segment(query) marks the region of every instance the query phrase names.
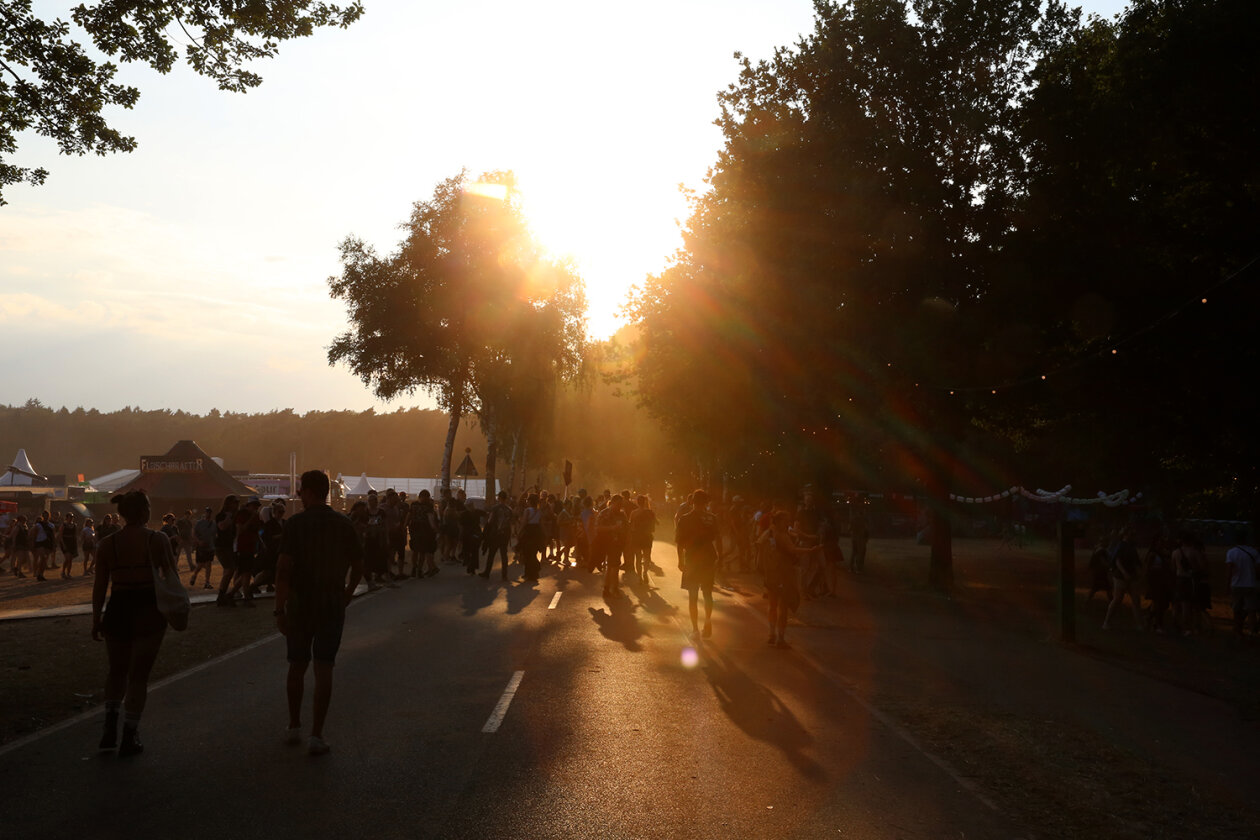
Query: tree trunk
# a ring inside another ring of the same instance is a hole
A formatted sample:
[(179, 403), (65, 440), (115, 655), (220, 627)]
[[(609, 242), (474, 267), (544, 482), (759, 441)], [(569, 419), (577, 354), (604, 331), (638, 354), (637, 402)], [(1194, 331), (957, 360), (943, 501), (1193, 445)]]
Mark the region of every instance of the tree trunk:
[(931, 541), (931, 549), (928, 584), (930, 588), (940, 591), (946, 591), (952, 588), (954, 580), (952, 562), (952, 522), (949, 495), (949, 478), (943, 474), (947, 469), (941, 465), (933, 464), (929, 466), (928, 500)]
[(487, 420), (485, 431), (487, 440), (487, 448), (485, 474), (485, 491), (484, 496), (487, 509), (495, 497), (495, 475), (498, 439), (497, 434), (497, 423), (492, 413)]
[(512, 448), (510, 460), (509, 474), (506, 489), (509, 495), (509, 501), (516, 499), (515, 486), (515, 480), (517, 469), (517, 463), (518, 449), (520, 441), (520, 432), (518, 428), (513, 434), (512, 441)]
[(525, 492), (528, 488), (528, 438), (522, 442), (521, 449), (521, 459), (522, 491)]
[(452, 459), (455, 440), (459, 422), (461, 418), (461, 409), (457, 406), (451, 409), (449, 423), (443, 451), (443, 457), (440, 476), (441, 486), (443, 490), (449, 491), (451, 486)]

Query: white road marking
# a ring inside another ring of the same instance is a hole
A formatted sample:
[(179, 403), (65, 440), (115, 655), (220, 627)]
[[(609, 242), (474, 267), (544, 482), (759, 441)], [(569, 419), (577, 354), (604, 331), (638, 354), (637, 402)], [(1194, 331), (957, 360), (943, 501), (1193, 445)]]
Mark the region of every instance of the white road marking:
[[(253, 642), (150, 684), (147, 691), (152, 692), (165, 686), (226, 661), (244, 653), (282, 638), (277, 631)], [(94, 708), (9, 743), (0, 748), (0, 757), (6, 754), (84, 721), (88, 721), (102, 716), (104, 712), (103, 703)], [(357, 595), (349, 606), (354, 606), (370, 595)]]
[(498, 703), (482, 729), (482, 733), (493, 733), (497, 731), (502, 723), (512, 700), (524, 675), (524, 671), (515, 671)]
[(562, 592), (556, 592), (548, 608), (550, 610), (554, 610), (559, 602), (562, 594)]

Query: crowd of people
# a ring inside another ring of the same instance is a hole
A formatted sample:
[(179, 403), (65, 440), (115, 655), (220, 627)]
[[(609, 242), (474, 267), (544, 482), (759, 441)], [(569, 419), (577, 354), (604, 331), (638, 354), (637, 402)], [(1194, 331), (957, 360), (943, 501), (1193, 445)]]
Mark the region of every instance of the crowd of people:
[(71, 579), (75, 560), (81, 560), (81, 576), (90, 575), (94, 573), (98, 542), (121, 527), (115, 515), (106, 514), (98, 526), (91, 517), (80, 523), (74, 513), (66, 513), (62, 518), (53, 518), (47, 509), (35, 517), (7, 512), (0, 515), (0, 564), (6, 559), (9, 563), (8, 573), (15, 577), (32, 579), (37, 582), (48, 582), (47, 573), (56, 572), (59, 579)]
[[(315, 683), (312, 727), (306, 742), (309, 754), (322, 755), (330, 750), (322, 734), (332, 692), (332, 669), (341, 639), (346, 608), (363, 576), (370, 588), (397, 587), (402, 579), (432, 577), (445, 563), (489, 579), (498, 560), (500, 580), (510, 581), (509, 554), (513, 552), (526, 585), (538, 580), (544, 563), (603, 574), (603, 596), (616, 599), (626, 581), (650, 584), (653, 542), (658, 522), (648, 495), (628, 492), (562, 497), (539, 489), (512, 500), (502, 491), (490, 506), (472, 504), (463, 491), (443, 492), (439, 501), (423, 490), (414, 500), (392, 489), (356, 502), (344, 517), (327, 506), (328, 478), (318, 470), (302, 475), (302, 511), (288, 520), (286, 501), (227, 496), (217, 512), (206, 506), (201, 516), (165, 514), (158, 530), (148, 529), (152, 504), (142, 491), (115, 496), (119, 523), (92, 531), (94, 555), (83, 574), (94, 574), (91, 637), (105, 641), (109, 664), (105, 695), (106, 718), (99, 748), (128, 756), (143, 752), (138, 729), (146, 699), (148, 678), (168, 625), (157, 599), (154, 570), (180, 572), (180, 561), (186, 562), (190, 584), (212, 588), (213, 561), (220, 565), (217, 603), (223, 607), (252, 606), (262, 586), (274, 589), (276, 626), (287, 639), (289, 724), (284, 741), (299, 744), (305, 676), (312, 663)], [(824, 515), (809, 492), (794, 514), (767, 504), (753, 511), (736, 496), (731, 506), (711, 505), (707, 491), (697, 490), (675, 511), (676, 543), (695, 637), (711, 636), (714, 579), (722, 565), (763, 572), (770, 603), (771, 643), (783, 647), (787, 616), (820, 578), (823, 594), (835, 594), (820, 567), (843, 559)], [(22, 537), (16, 547), (41, 546), (28, 560), (13, 552), (17, 573), (25, 561), (40, 580), (53, 545), (63, 546), (63, 573), (67, 575), (91, 522), (80, 529), (69, 515), (58, 528), (30, 527), (20, 516), (9, 530)], [(704, 596), (704, 623), (699, 622), (699, 597)]]
[[(276, 626), (287, 637), (289, 721), (284, 740), (300, 744), (302, 701), (306, 671), (314, 663), (313, 725), (306, 745), (313, 756), (329, 752), (322, 733), (330, 699), (332, 666), (340, 645), (345, 608), (362, 578), (372, 588), (397, 587), (403, 579), (433, 577), (446, 565), (489, 579), (498, 561), (500, 581), (511, 581), (511, 555), (526, 586), (538, 580), (545, 563), (601, 575), (605, 599), (619, 598), (623, 583), (650, 585), (652, 573), (663, 573), (651, 560), (658, 519), (648, 495), (629, 492), (561, 496), (539, 489), (512, 499), (502, 491), (489, 506), (468, 499), (463, 490), (443, 491), (437, 501), (425, 490), (414, 499), (392, 489), (356, 501), (345, 516), (327, 507), (328, 479), (322, 471), (304, 473), (300, 490), (303, 510), (288, 518), (286, 501), (227, 496), (217, 510), (165, 514), (158, 530), (149, 530), (150, 500), (140, 491), (115, 497), (118, 514), (79, 524), (71, 513), (57, 523), (45, 512), (33, 522), (16, 514), (0, 526), (12, 574), (43, 580), (50, 569), (67, 578), (81, 556), (83, 575), (93, 575), (92, 638), (106, 641), (109, 664), (105, 695), (106, 717), (100, 748), (131, 756), (142, 752), (138, 731), (149, 675), (168, 624), (157, 603), (154, 569), (180, 571), (186, 562), (190, 585), (211, 588), (215, 560), (220, 568), (217, 603), (223, 607), (252, 606), (262, 587), (274, 590)], [(769, 644), (784, 648), (787, 619), (803, 599), (835, 597), (845, 557), (840, 545), (841, 519), (847, 519), (851, 572), (862, 573), (869, 534), (865, 499), (858, 495), (843, 505), (821, 505), (809, 487), (799, 503), (747, 505), (738, 494), (723, 504), (701, 489), (690, 494), (674, 512), (675, 541), (694, 639), (712, 636), (713, 585), (724, 570), (761, 574), (769, 607)], [(1188, 533), (1174, 541), (1157, 536), (1142, 557), (1129, 527), (1100, 543), (1090, 562), (1095, 577), (1089, 596), (1100, 590), (1110, 595), (1103, 629), (1110, 629), (1127, 596), (1139, 628), (1195, 633), (1212, 601), (1203, 544)], [(1260, 632), (1256, 585), (1260, 551), (1240, 544), (1227, 552), (1237, 634), (1251, 616), (1253, 633)], [(1152, 602), (1145, 614), (1140, 610), (1143, 593)]]
[[(1177, 633), (1186, 636), (1209, 631), (1211, 626), (1209, 614), (1212, 607), (1212, 578), (1202, 540), (1192, 532), (1184, 532), (1174, 538), (1162, 533), (1153, 535), (1144, 554), (1138, 549), (1134, 527), (1126, 527), (1099, 541), (1090, 559), (1091, 585), (1086, 602), (1100, 591), (1109, 598), (1102, 630), (1113, 630), (1116, 615), (1128, 601), (1135, 629), (1160, 633)], [(1260, 567), (1260, 550), (1241, 543), (1230, 548), (1226, 554), (1235, 635), (1242, 636), (1249, 617), (1253, 635), (1260, 634), (1260, 603), (1257, 598), (1257, 571)]]

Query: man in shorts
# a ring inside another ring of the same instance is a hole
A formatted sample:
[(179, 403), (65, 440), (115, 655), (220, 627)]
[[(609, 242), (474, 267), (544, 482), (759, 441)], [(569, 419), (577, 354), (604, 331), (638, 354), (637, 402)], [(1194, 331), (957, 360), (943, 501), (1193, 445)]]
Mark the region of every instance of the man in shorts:
[(708, 509), (709, 494), (701, 488), (691, 495), (692, 508), (678, 519), (675, 543), (679, 551), (680, 567), (683, 572), (683, 586), (689, 593), (689, 611), (694, 635), (702, 634), (698, 622), (698, 594), (703, 590), (705, 602), (705, 620), (702, 635), (707, 638), (712, 634), (711, 618), (713, 607), (712, 592), (716, 567), (720, 556), (718, 517)]
[(346, 609), (363, 574), (363, 553), (350, 518), (331, 509), (326, 503), (329, 487), (328, 475), (317, 469), (302, 474), (299, 491), (304, 510), (291, 517), (285, 525), (276, 571), (275, 615), (279, 631), (286, 637), (289, 668), (286, 682), (289, 716), (286, 743), (296, 744), (301, 742), (301, 710), (306, 670), (314, 659), (314, 685), (312, 725), (306, 748), (311, 755), (323, 755), (331, 749), (323, 739), (323, 728), (331, 698), (333, 666), (341, 641)]

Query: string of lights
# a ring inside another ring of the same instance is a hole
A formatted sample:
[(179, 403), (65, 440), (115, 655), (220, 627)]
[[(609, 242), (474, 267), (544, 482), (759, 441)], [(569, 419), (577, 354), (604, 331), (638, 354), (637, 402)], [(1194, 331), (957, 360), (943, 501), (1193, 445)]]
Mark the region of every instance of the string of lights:
[(1122, 338), (1108, 343), (1089, 353), (1042, 373), (989, 385), (967, 386), (946, 386), (928, 385), (932, 390), (947, 391), (951, 395), (974, 393), (987, 393), (994, 395), (1001, 391), (1046, 381), (1051, 377), (1059, 376), (1078, 369), (1099, 359), (1118, 356), (1121, 349), (1179, 316), (1189, 309), (1207, 304), (1212, 293), (1241, 276), (1260, 260), (1260, 253), (1236, 270), (1211, 284), (1195, 296), (1186, 300), (1156, 319)]
[(1016, 485), (998, 494), (981, 497), (967, 497), (951, 494), (949, 500), (966, 504), (977, 504), (997, 502), (1017, 495), (1035, 502), (1052, 504), (1083, 505), (1103, 504), (1108, 507), (1118, 507), (1139, 502), (1142, 497), (1141, 491), (1131, 496), (1127, 489), (1108, 494), (1102, 491), (1092, 498), (1070, 497), (1071, 485), (1067, 485), (1058, 491), (1047, 491), (1040, 489), (1031, 492), (1022, 486)]

